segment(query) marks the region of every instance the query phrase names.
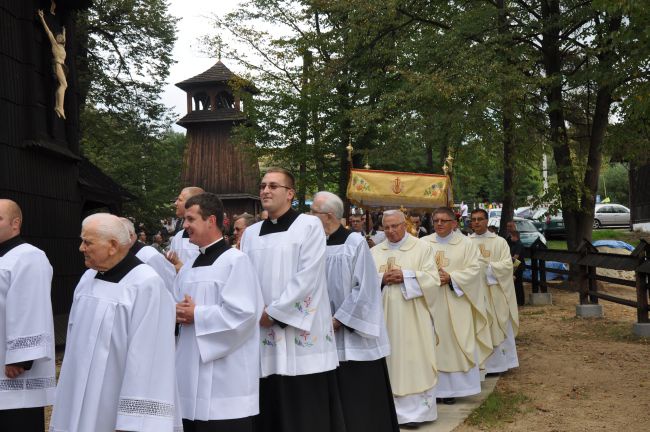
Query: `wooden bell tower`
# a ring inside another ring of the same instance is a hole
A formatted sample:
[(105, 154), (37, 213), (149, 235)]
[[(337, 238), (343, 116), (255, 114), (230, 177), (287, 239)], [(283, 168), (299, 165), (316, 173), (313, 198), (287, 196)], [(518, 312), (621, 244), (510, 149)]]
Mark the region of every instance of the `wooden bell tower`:
[(176, 123), (187, 129), (187, 141), (182, 172), (182, 181), (184, 186), (199, 186), (210, 192), (217, 194), (222, 200), (229, 215), (245, 212), (256, 214), (260, 211), (258, 187), (260, 176), (258, 161), (254, 154), (253, 144), (243, 145), (232, 142), (231, 138), (232, 128), (247, 120), (240, 92), (257, 93), (256, 88), (233, 73), (219, 60), (214, 66), (200, 74), (175, 84), (187, 93), (187, 114)]

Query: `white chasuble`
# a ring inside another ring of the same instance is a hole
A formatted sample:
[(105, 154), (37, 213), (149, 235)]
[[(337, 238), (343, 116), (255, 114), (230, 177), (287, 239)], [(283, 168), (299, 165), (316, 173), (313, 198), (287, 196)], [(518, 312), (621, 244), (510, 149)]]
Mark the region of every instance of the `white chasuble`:
[(492, 355), (485, 361), (485, 367), (488, 373), (503, 372), (518, 365), (515, 340), (519, 327), (518, 306), (516, 300), (513, 278), (513, 265), (508, 244), (504, 239), (490, 232), (480, 235), (473, 234), (469, 236), (479, 249), (483, 266), (484, 275), (488, 288), (486, 295), (487, 309), (490, 316), (490, 328), (494, 349)]
[[(191, 261), (196, 258), (199, 254), (199, 247), (189, 241), (189, 237), (184, 229), (174, 235), (170, 243), (170, 251), (175, 252), (183, 264), (183, 265)], [(177, 299), (179, 301), (183, 299)]]
[(271, 328), (261, 328), (261, 376), (265, 377), (273, 374), (293, 376), (318, 373), (336, 369), (338, 361), (325, 275), (326, 257), (325, 234), (320, 220), (314, 216), (299, 214), (291, 209), (274, 223), (269, 220), (257, 223), (247, 228), (242, 239), (241, 250), (249, 256), (258, 276), (267, 313), (277, 322)]
[(176, 352), (176, 370), (180, 394), (183, 419), (202, 421), (234, 419), (259, 414), (259, 321), (263, 307), (258, 281), (248, 257), (238, 250), (227, 246), (223, 239), (206, 249), (205, 253), (182, 266), (174, 285), (176, 297), (191, 296), (196, 305), (193, 325), (181, 325)]
[(438, 272), (430, 249), (427, 244), (406, 233), (406, 238), (397, 249), (391, 249), (387, 240), (371, 249), (377, 272), (382, 273), (393, 268), (399, 268), (405, 273), (413, 273), (422, 295), (407, 300), (403, 294), (404, 284), (389, 285), (384, 286), (382, 294), (384, 312), (392, 353), (386, 358), (392, 390), (395, 396), (403, 396), (426, 392), (437, 384), (437, 358), (438, 349), (435, 345), (435, 336), (433, 330), (433, 310), (440, 283)]
[(343, 324), (335, 334), (339, 361), (365, 361), (376, 360), (390, 354), (390, 349), (381, 300), (381, 282), (365, 238), (357, 233), (351, 233), (342, 226), (327, 238), (327, 282), (332, 314), (337, 320)]
[(176, 274), (175, 267), (167, 260), (163, 254), (159, 252), (153, 247), (136, 242), (132, 248), (132, 251), (135, 252), (135, 256), (144, 263), (152, 267), (162, 279), (170, 293), (173, 292), (173, 285)]
[[(50, 295), (53, 270), (44, 252), (29, 244), (25, 243), (18, 236), (1, 243), (0, 248), (0, 358), (2, 368), (0, 379), (0, 410), (39, 407), (53, 404), (56, 381), (53, 320)], [(26, 370), (17, 377), (12, 379), (4, 375), (4, 366), (23, 362), (33, 362), (30, 370)]]
[(52, 432), (112, 432), (116, 430), (157, 432), (182, 430), (176, 401), (177, 395), (174, 361), (174, 339), (175, 305), (162, 280), (153, 269), (129, 254), (114, 268), (100, 275), (94, 270), (87, 270), (76, 287), (68, 324), (67, 341), (50, 428)]
[(492, 352), (492, 345), (485, 301), (485, 292), (486, 288), (481, 276), (478, 248), (467, 237), (455, 231), (444, 239), (439, 239), (437, 234), (426, 236), (421, 239), (431, 247), (437, 266), (450, 274), (455, 291), (447, 284), (439, 287), (433, 314), (436, 334), (438, 338), (438, 367), (441, 372), (467, 372), (483, 363)]
[(491, 328), (493, 345), (497, 346), (505, 339), (507, 332), (507, 322), (511, 320), (514, 335), (518, 334), (519, 321), (513, 277), (513, 266), (508, 244), (506, 240), (493, 233), (488, 232), (482, 236), (473, 235), (469, 236), (477, 246), (480, 252), (481, 261), (483, 262), (486, 282), (489, 286), (488, 296), (489, 308), (495, 313)]

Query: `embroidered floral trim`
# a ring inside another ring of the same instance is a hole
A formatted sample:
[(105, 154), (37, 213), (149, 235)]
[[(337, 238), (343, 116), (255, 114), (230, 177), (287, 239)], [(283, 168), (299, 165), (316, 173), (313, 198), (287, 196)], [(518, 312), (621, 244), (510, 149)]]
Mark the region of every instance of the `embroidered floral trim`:
[(262, 340), (262, 345), (269, 346), (273, 347), (276, 346), (275, 331), (272, 329), (270, 329), (267, 334), (266, 334)]
[(294, 343), (298, 346), (305, 348), (309, 348), (313, 346), (317, 339), (316, 337), (312, 336), (310, 332), (305, 331), (301, 331), (298, 336), (295, 336), (294, 341)]
[(310, 306), (312, 302), (312, 298), (313, 297), (309, 296), (301, 302), (295, 302), (294, 307), (297, 310), (305, 316), (307, 316), (312, 313), (314, 313), (316, 309), (314, 308), (310, 308)]
[(7, 349), (9, 351), (26, 349), (44, 345), (50, 342), (50, 334), (42, 334), (8, 340), (6, 343)]
[(0, 379), (0, 391), (23, 390), (36, 390), (50, 388), (54, 388), (56, 385), (56, 381), (55, 377), (45, 377), (47, 378), (11, 379)]
[(422, 400), (423, 406), (425, 406), (430, 409), (433, 405), (433, 398), (432, 396), (427, 394), (422, 396)]
[(118, 411), (119, 414), (165, 417), (173, 417), (174, 408), (173, 404), (152, 400), (140, 399), (120, 398), (119, 402)]

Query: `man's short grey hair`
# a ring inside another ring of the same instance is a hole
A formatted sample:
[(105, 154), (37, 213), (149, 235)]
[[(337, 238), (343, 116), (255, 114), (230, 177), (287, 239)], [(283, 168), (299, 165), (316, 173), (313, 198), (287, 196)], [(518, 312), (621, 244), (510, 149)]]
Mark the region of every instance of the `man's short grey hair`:
[(399, 221), (402, 222), (406, 222), (405, 215), (401, 210), (397, 209), (393, 209), (391, 210), (387, 210), (383, 212), (383, 217), (382, 219), (388, 216), (399, 216)]
[(239, 215), (236, 215), (233, 222), (235, 222), (240, 219), (244, 219), (245, 223), (247, 227), (250, 226), (256, 222), (255, 217), (252, 215), (246, 212), (243, 213)]
[(124, 223), (117, 216), (107, 213), (96, 213), (85, 218), (82, 222), (82, 229), (91, 223), (95, 225), (94, 227), (99, 236), (107, 240), (116, 240), (118, 244), (126, 246), (131, 243), (129, 232)]
[(127, 229), (130, 235), (133, 236), (136, 234), (135, 229), (133, 222), (129, 219), (124, 217), (120, 217), (119, 219), (124, 225)]
[(319, 198), (323, 197), (322, 207), (320, 210), (324, 212), (332, 212), (337, 219), (342, 219), (344, 212), (344, 206), (343, 202), (337, 195), (327, 191), (320, 191), (315, 194), (313, 198), (314, 201)]

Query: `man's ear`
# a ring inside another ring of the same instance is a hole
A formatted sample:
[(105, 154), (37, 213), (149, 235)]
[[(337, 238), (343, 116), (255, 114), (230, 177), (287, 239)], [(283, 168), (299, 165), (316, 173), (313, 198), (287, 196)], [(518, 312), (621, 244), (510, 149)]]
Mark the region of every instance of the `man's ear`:
[(109, 242), (109, 256), (115, 255), (118, 252), (119, 248), (119, 242), (115, 239), (110, 239)]

